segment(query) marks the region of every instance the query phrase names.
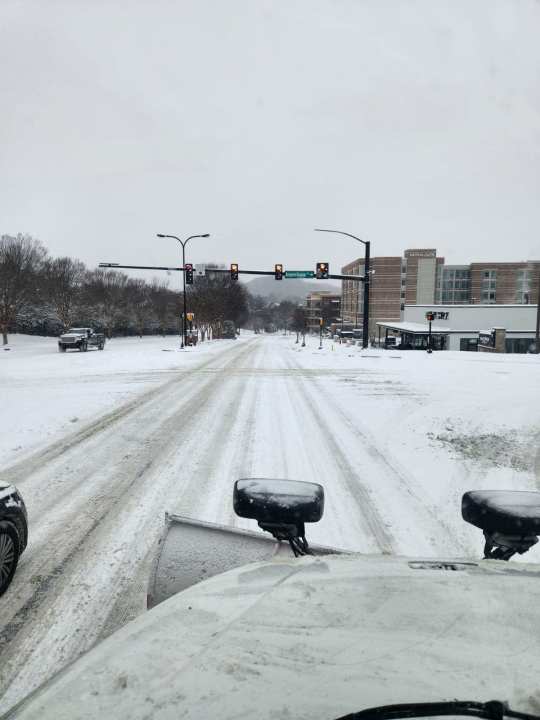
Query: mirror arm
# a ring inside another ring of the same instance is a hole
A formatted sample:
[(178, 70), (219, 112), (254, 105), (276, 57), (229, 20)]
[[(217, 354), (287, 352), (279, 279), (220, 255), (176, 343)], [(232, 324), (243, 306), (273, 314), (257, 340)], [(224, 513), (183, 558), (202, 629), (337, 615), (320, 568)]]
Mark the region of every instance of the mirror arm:
[(484, 551), (484, 559), (496, 559), (508, 561), (515, 553), (522, 554), (526, 552), (538, 542), (538, 537), (533, 535), (523, 536), (505, 535), (501, 533), (484, 531), (485, 542)]
[(309, 554), (312, 554), (305, 536), (305, 526), (303, 522), (291, 524), (281, 523), (273, 523), (259, 520), (258, 524), (261, 529), (270, 533), (278, 542), (287, 541), (296, 557)]

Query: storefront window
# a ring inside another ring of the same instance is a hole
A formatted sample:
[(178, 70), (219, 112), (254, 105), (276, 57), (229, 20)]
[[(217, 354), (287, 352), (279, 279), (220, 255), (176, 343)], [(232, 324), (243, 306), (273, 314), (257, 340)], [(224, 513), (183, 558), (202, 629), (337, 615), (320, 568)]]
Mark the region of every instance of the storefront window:
[(508, 353), (526, 353), (531, 352), (535, 341), (531, 338), (507, 338), (505, 342), (505, 351)]

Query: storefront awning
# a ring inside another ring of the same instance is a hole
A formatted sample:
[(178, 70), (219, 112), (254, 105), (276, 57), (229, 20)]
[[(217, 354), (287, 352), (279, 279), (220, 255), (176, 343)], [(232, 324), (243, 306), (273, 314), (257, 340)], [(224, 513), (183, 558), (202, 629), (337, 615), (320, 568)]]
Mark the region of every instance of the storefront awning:
[[(403, 333), (406, 333), (416, 335), (425, 335), (429, 333), (429, 323), (399, 322), (376, 322), (379, 327)], [(438, 326), (432, 324), (431, 331), (432, 334), (448, 334), (452, 332), (450, 328)]]

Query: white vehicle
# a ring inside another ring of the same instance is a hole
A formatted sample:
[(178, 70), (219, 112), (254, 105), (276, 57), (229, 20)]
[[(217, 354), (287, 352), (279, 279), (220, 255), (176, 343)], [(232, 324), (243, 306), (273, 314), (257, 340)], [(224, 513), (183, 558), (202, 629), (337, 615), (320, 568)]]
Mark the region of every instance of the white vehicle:
[(338, 719), (461, 716), (535, 718), (540, 718), (540, 685), (537, 659), (540, 640), (540, 566), (505, 562), (515, 553), (527, 552), (540, 535), (540, 492), (469, 492), (463, 496), (462, 517), (485, 532), (485, 560), (406, 558), (345, 553), (325, 548), (309, 548), (303, 525), (321, 518), (325, 499), (321, 485), (280, 480), (245, 479), (234, 484), (234, 507), (237, 515), (256, 519), (275, 539), (235, 529), (169, 517), (151, 579), (152, 604), (176, 590), (182, 590), (105, 640), (17, 706), (7, 717), (31, 719), (81, 718), (181, 718), (334, 720)]
[(69, 349), (76, 349), (83, 352), (87, 351), (89, 347), (94, 347), (99, 350), (103, 350), (105, 345), (106, 339), (104, 333), (97, 333), (91, 328), (70, 328), (68, 332), (61, 335), (58, 341), (58, 348), (60, 352), (64, 352)]

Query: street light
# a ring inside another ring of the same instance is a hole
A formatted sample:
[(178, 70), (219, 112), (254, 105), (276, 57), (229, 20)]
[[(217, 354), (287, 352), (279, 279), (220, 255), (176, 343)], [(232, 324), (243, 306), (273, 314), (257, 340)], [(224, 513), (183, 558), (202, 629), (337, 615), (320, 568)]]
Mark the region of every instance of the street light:
[(162, 238), (169, 238), (176, 239), (182, 246), (182, 257), (183, 277), (183, 307), (182, 330), (182, 337), (181, 348), (183, 349), (187, 343), (186, 326), (186, 316), (187, 312), (186, 297), (185, 269), (185, 247), (189, 241), (194, 238), (207, 238), (210, 236), (208, 233), (204, 234), (190, 236), (183, 241), (178, 236), (157, 233), (157, 237)]
[(365, 241), (349, 233), (343, 231), (318, 228), (314, 231), (340, 234), (355, 239), (365, 246), (364, 282), (364, 301), (363, 324), (363, 347), (364, 349), (368, 347), (369, 324), (369, 297), (370, 275), (370, 241)]

